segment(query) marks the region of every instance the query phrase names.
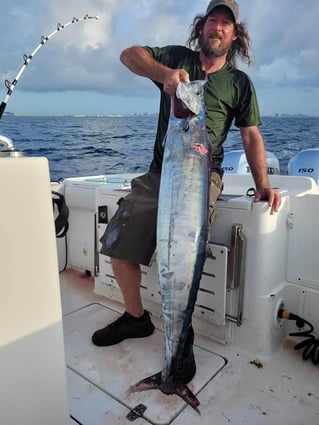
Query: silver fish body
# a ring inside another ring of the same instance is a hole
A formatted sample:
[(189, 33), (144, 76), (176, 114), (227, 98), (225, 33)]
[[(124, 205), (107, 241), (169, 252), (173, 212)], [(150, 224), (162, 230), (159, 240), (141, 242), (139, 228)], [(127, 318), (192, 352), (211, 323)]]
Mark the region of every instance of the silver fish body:
[(196, 411), (199, 402), (186, 386), (175, 385), (174, 377), (182, 354), (193, 312), (206, 255), (207, 242), (211, 153), (210, 142), (206, 132), (204, 98), (204, 81), (195, 81), (188, 84), (181, 83), (177, 94), (191, 112), (187, 118), (176, 118), (171, 112), (166, 138), (162, 169), (158, 211), (157, 234), (157, 256), (162, 302), (162, 307), (165, 336), (166, 367), (160, 374), (154, 375), (154, 379), (147, 378), (136, 385), (141, 385), (135, 390), (141, 390), (147, 387), (160, 389), (167, 394), (176, 393), (189, 403)]
[[(210, 143), (207, 136), (205, 124), (205, 107), (202, 99), (198, 114), (185, 119), (170, 118), (165, 147), (159, 198), (157, 233), (157, 255), (162, 301), (162, 308), (165, 332), (166, 358), (166, 369), (171, 372), (178, 362), (181, 355), (193, 311), (206, 254), (210, 173)], [(203, 81), (196, 81), (184, 86), (184, 91), (188, 88), (188, 96), (203, 97)]]

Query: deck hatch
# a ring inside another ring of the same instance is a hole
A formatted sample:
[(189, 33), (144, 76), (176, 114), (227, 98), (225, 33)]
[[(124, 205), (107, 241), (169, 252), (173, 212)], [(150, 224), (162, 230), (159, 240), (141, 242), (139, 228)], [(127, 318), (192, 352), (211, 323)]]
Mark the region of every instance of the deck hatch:
[[(139, 393), (127, 394), (128, 388), (137, 381), (160, 370), (164, 367), (165, 354), (164, 349), (164, 337), (163, 332), (157, 329), (150, 337), (146, 338), (126, 340), (119, 344), (111, 347), (97, 347), (92, 344), (90, 338), (92, 333), (114, 319), (117, 312), (99, 304), (91, 304), (85, 308), (75, 311), (64, 318), (64, 329), (66, 356), (68, 368), (89, 382), (97, 391), (101, 391), (128, 409), (127, 414), (134, 409), (137, 405), (142, 404), (147, 407), (143, 417), (153, 424), (160, 425), (169, 424), (175, 418), (188, 406), (177, 395), (167, 396), (156, 390)], [(189, 386), (200, 400), (201, 393), (225, 365), (225, 359), (219, 355), (195, 345), (194, 349), (198, 370), (196, 376)], [(73, 412), (74, 417), (78, 416)]]

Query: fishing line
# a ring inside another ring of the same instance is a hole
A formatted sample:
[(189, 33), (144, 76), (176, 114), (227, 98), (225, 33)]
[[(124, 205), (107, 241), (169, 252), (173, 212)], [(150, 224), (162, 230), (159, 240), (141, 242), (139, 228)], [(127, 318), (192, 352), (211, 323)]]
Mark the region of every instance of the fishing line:
[(30, 62), (33, 58), (38, 52), (47, 42), (51, 38), (56, 34), (65, 28), (72, 24), (91, 19), (99, 19), (99, 16), (90, 16), (87, 14), (82, 18), (78, 18), (74, 17), (71, 21), (64, 24), (58, 23), (56, 29), (47, 36), (41, 36), (41, 41), (32, 52), (30, 55), (23, 55), (23, 64), (20, 68), (16, 76), (12, 82), (5, 80), (5, 87), (7, 88), (7, 92), (5, 98), (2, 102), (0, 106), (0, 120), (4, 112), (8, 102), (21, 76), (27, 67)]

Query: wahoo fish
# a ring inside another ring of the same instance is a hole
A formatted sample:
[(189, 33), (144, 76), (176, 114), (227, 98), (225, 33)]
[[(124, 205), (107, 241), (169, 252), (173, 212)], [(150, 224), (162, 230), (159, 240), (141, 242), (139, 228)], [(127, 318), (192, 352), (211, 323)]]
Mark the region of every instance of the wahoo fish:
[[(206, 132), (205, 120), (204, 89), (206, 82), (202, 80), (188, 83), (179, 83), (175, 98), (172, 98), (172, 105), (165, 142), (159, 198), (157, 229), (157, 257), (162, 304), (162, 308), (165, 336), (165, 368), (160, 372), (140, 381), (131, 387), (129, 391), (140, 391), (157, 388), (166, 394), (177, 394), (198, 412), (199, 401), (187, 386), (176, 382), (175, 376), (182, 354), (193, 312), (206, 255), (208, 226), (209, 194), (211, 167), (211, 145)], [(184, 109), (174, 101), (182, 102)], [(182, 110), (182, 114), (176, 112)]]

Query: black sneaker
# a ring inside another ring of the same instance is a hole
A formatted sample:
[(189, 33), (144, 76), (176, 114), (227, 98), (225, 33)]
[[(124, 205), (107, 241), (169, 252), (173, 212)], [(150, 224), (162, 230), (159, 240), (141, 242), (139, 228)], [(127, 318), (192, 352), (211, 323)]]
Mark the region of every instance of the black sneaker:
[(155, 327), (151, 321), (149, 313), (146, 310), (141, 318), (134, 318), (133, 316), (126, 312), (116, 320), (112, 323), (105, 327), (101, 329), (96, 331), (92, 336), (92, 341), (94, 345), (101, 346), (110, 346), (119, 343), (124, 340), (130, 338), (137, 338), (146, 337), (150, 335), (154, 332)]
[(190, 326), (186, 340), (181, 358), (179, 362), (177, 370), (174, 377), (174, 382), (187, 385), (194, 377), (196, 373), (196, 366), (193, 349), (194, 337), (194, 331), (192, 326)]

